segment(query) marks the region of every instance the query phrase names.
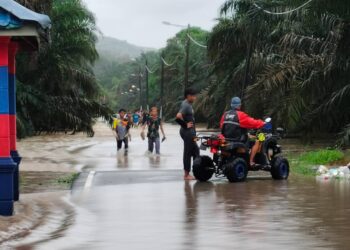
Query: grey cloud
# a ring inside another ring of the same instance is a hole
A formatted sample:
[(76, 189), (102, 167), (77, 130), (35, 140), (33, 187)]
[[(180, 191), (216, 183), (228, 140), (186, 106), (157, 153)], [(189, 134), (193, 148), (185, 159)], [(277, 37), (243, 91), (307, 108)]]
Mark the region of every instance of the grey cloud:
[(119, 39), (126, 40), (134, 44), (143, 46), (159, 48), (165, 45), (167, 39), (174, 35), (180, 28), (165, 26), (160, 22), (165, 21), (187, 25), (188, 23), (210, 30), (215, 23), (214, 21), (218, 16), (218, 9), (225, 0), (146, 0), (84, 0), (91, 11), (95, 13), (100, 30), (107, 36), (111, 36)]

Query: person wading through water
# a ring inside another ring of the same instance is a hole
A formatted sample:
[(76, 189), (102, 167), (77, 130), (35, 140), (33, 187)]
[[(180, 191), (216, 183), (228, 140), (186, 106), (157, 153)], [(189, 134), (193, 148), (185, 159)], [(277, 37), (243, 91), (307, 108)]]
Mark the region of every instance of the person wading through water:
[(163, 136), (162, 138), (162, 142), (166, 141), (166, 137), (164, 131), (163, 124), (161, 119), (158, 115), (158, 108), (156, 107), (152, 107), (151, 110), (149, 118), (145, 121), (145, 123), (142, 127), (142, 129), (141, 136), (143, 140), (145, 139), (145, 135), (144, 131), (147, 125), (148, 131), (147, 135), (148, 139), (148, 149), (149, 153), (153, 153), (155, 147), (156, 154), (160, 156), (160, 137), (159, 130), (160, 130)]
[(120, 109), (118, 113), (119, 113), (114, 125), (116, 134), (117, 148), (118, 151), (121, 150), (122, 146), (123, 142), (124, 144), (125, 150), (125, 154), (127, 154), (128, 150), (128, 135), (130, 127), (130, 123), (126, 116), (126, 110), (124, 109)]
[(194, 111), (192, 105), (196, 99), (196, 92), (192, 89), (186, 89), (184, 95), (185, 99), (182, 103), (179, 111), (176, 117), (176, 122), (181, 126), (180, 131), (181, 138), (183, 139), (184, 145), (183, 161), (184, 171), (184, 180), (195, 180), (195, 178), (190, 175), (191, 169), (191, 158), (195, 158), (199, 156), (199, 149), (197, 144), (195, 141), (196, 132), (195, 125)]

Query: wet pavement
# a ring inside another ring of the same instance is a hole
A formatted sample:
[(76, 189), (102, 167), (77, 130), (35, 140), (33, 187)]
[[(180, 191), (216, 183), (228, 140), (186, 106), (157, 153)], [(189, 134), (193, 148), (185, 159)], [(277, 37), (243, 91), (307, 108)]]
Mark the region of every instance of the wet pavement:
[(231, 184), (224, 179), (214, 179), (209, 183), (187, 182), (182, 181), (181, 160), (182, 144), (176, 127), (168, 125), (167, 129), (168, 139), (162, 146), (162, 153), (160, 157), (146, 155), (146, 143), (140, 139), (135, 131), (128, 156), (115, 150), (115, 142), (109, 132), (90, 141), (90, 145), (70, 149), (77, 163), (85, 166), (83, 172), (75, 183), (67, 201), (74, 210), (74, 216), (66, 216), (64, 220), (57, 218), (50, 230), (41, 228), (33, 230), (29, 236), (18, 241), (12, 242), (7, 245), (19, 249), (172, 249), (180, 250), (233, 249), (349, 249), (350, 243), (349, 233), (350, 205), (350, 181), (330, 181), (318, 182), (313, 178), (304, 178), (292, 176), (288, 181), (272, 181), (269, 175), (258, 175), (253, 173), (245, 183)]

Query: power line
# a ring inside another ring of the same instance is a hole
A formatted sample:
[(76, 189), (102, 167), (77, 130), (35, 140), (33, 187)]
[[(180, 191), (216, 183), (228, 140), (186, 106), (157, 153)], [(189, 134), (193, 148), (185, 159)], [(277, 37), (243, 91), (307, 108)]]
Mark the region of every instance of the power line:
[(165, 66), (166, 65), (168, 67), (170, 67), (174, 65), (177, 61), (178, 57), (177, 56), (173, 63), (170, 64), (169, 62), (168, 64), (162, 56), (161, 59)]
[(300, 9), (306, 6), (312, 2), (314, 0), (308, 0), (308, 1), (296, 8), (288, 11), (280, 12), (272, 12), (264, 9), (255, 3), (253, 3), (254, 6), (259, 9), (268, 14), (275, 15), (284, 15), (292, 13), (299, 10)]
[(148, 72), (148, 73), (152, 74), (156, 72), (157, 70), (158, 69), (153, 70), (153, 71), (149, 69), (149, 68), (146, 64), (145, 67)]
[(200, 47), (205, 48), (207, 48), (207, 46), (202, 44), (198, 42), (192, 37), (188, 34), (187, 33), (188, 38), (195, 44)]

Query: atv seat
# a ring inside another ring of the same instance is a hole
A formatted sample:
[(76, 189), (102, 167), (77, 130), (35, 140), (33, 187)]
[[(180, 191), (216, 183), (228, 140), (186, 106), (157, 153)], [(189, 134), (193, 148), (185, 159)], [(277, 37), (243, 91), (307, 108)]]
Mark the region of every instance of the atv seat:
[(247, 151), (249, 151), (249, 149), (245, 143), (232, 141), (228, 141), (226, 146), (224, 148), (225, 151), (231, 151), (235, 150), (239, 148), (243, 148)]

